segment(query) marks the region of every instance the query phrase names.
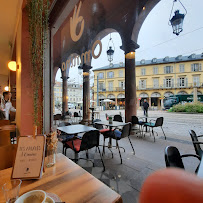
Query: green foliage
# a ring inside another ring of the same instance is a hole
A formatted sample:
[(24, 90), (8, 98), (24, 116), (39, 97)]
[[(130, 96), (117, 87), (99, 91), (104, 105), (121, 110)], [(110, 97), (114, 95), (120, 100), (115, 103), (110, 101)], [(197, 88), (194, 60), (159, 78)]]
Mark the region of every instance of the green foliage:
[(181, 112), (196, 113), (203, 113), (203, 103), (197, 102), (196, 103), (192, 103), (178, 104), (172, 107), (172, 108), (167, 111), (169, 112)]
[(46, 43), (46, 39), (48, 28), (48, 26), (49, 0), (28, 0), (27, 3), (27, 9), (29, 21), (30, 46), (30, 50), (31, 66), (32, 67), (31, 74), (32, 85), (33, 93), (34, 115), (33, 119), (34, 123), (34, 125), (38, 126), (43, 123), (42, 122), (43, 112), (43, 107), (41, 104), (40, 99), (40, 91), (42, 90), (43, 86), (43, 73), (44, 55), (44, 51)]

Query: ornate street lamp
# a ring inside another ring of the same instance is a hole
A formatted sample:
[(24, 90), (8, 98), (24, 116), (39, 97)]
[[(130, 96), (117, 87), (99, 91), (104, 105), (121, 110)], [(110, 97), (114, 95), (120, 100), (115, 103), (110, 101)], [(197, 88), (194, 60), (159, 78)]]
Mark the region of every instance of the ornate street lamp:
[[(107, 54), (108, 60), (110, 63), (110, 65), (113, 60), (114, 51), (115, 49), (113, 41), (111, 37), (111, 33), (110, 36), (110, 37), (107, 49)], [(110, 42), (112, 45), (113, 46), (110, 46)]]
[[(177, 37), (180, 33), (181, 32), (183, 31), (183, 22), (184, 18), (187, 13), (187, 11), (183, 5), (180, 0), (178, 0), (184, 9), (185, 9), (186, 13), (185, 14), (181, 14), (178, 9), (177, 11), (176, 9), (175, 14), (171, 19), (171, 16), (170, 14), (169, 25), (172, 26), (173, 30), (173, 33), (177, 35)], [(176, 2), (178, 1), (176, 0), (173, 1), (172, 11), (171, 9), (171, 15), (172, 13), (173, 9), (175, 1)]]

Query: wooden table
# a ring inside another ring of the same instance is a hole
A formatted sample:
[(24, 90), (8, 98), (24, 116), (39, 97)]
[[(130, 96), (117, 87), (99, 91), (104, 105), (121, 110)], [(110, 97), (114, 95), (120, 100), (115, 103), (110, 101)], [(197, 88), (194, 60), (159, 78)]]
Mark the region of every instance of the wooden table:
[[(23, 181), (21, 187), (20, 191), (20, 195), (31, 190), (43, 190), (49, 193), (53, 193), (59, 196), (61, 200), (67, 203), (113, 203), (122, 203), (122, 199), (121, 196), (100, 181), (86, 171), (63, 155), (58, 153), (56, 156), (56, 163), (53, 167), (49, 168), (45, 168), (45, 172), (40, 180), (29, 180)], [(11, 178), (12, 167), (11, 168), (0, 171), (0, 187)], [(0, 202), (5, 202), (3, 194), (0, 188)]]
[(0, 131), (7, 130), (11, 132), (16, 132), (16, 126), (14, 125), (5, 125), (0, 127)]

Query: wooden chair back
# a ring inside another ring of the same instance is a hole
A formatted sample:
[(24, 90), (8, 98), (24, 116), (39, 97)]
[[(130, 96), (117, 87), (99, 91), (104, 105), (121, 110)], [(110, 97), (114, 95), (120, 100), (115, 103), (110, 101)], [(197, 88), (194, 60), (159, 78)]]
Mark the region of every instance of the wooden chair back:
[(10, 145), (11, 144), (10, 131), (6, 130), (2, 130), (1, 132), (0, 130), (0, 148), (1, 146)]
[(10, 121), (8, 120), (0, 120), (0, 127), (6, 125), (10, 125)]
[(11, 144), (9, 145), (8, 145), (0, 147), (0, 170), (1, 170), (12, 167), (14, 163), (15, 159), (16, 152), (17, 148), (17, 144)]

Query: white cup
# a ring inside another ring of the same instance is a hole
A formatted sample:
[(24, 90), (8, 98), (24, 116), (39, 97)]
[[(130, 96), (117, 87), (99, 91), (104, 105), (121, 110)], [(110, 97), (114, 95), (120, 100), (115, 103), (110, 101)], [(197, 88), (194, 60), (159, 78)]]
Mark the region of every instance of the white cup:
[(45, 191), (41, 190), (34, 190), (29, 192), (28, 192), (19, 197), (15, 202), (16, 203), (23, 203), (25, 199), (31, 196), (32, 195), (38, 195), (43, 197), (43, 201), (42, 199), (41, 203), (47, 203), (45, 202), (54, 203), (54, 200), (52, 198), (48, 197), (47, 196)]

